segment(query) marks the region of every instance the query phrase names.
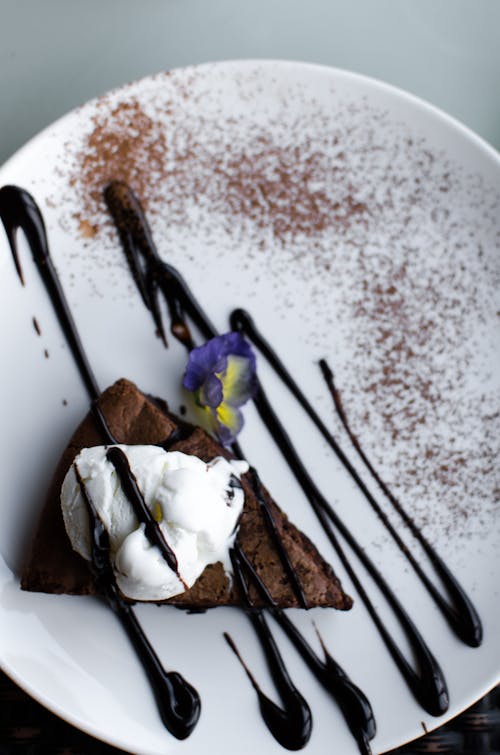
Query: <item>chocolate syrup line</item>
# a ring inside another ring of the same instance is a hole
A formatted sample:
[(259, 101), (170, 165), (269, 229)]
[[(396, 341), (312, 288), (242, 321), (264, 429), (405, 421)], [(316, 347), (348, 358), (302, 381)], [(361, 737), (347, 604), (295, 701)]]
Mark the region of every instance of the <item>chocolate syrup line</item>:
[[(35, 262), (43, 281), (90, 398), (92, 412), (99, 428), (108, 442), (117, 443), (97, 402), (100, 391), (85, 353), (56, 271), (51, 259), (44, 222), (38, 207), (29, 193), (15, 186), (5, 186), (0, 189), (0, 216), (5, 228), (18, 275), (24, 286), (24, 279), (18, 253), (16, 235), (20, 227), (25, 233)], [(175, 715), (170, 727), (163, 716), (163, 702), (159, 701), (160, 713), (165, 724), (178, 739), (187, 737), (199, 718), (199, 697), (197, 715), (193, 717), (192, 697), (198, 693), (176, 672), (172, 672), (163, 686), (169, 688)], [(155, 656), (132, 610), (114, 589), (115, 594), (112, 600), (109, 591), (104, 592), (108, 602), (124, 623), (130, 638), (150, 677), (160, 679), (162, 668), (156, 668)], [(164, 690), (157, 690), (153, 685), (153, 691), (157, 700)]]
[(478, 647), (482, 640), (482, 625), (476, 610), (462, 587), (449, 569), (373, 468), (348, 425), (344, 412), (338, 402), (338, 396), (332, 382), (333, 376), (325, 360), (321, 360), (320, 366), (335, 403), (335, 407), (354, 446), (372, 475), (412, 533), (424, 549), (437, 575), (442, 581), (451, 603), (446, 601), (422, 568), (413, 554), (397, 532), (353, 465), (283, 364), (274, 350), (257, 329), (251, 316), (240, 308), (232, 313), (230, 320), (233, 328), (245, 334), (256, 346), (302, 407), (359, 488), (417, 574), (452, 630), (463, 642), (472, 647)]
[(50, 255), (45, 226), (41, 213), (32, 196), (26, 191), (15, 186), (8, 185), (0, 188), (0, 216), (6, 231), (18, 275), (24, 287), (24, 278), (19, 256), (16, 236), (18, 229), (22, 229), (28, 241), (32, 256), (56, 312), (58, 319), (90, 397), (95, 400), (100, 394), (98, 385), (86, 356), (57, 274)]
[[(285, 547), (282, 541), (268, 501), (264, 494), (263, 487), (258, 474), (255, 468), (250, 466), (249, 472), (251, 485), (269, 534), (272, 540), (283, 567), (290, 581), (290, 584), (297, 600), (302, 608), (308, 609), (309, 605), (305, 593)], [(231, 446), (231, 451), (237, 459), (246, 460), (238, 442), (234, 440)]]
[(264, 495), (261, 482), (257, 472), (254, 467), (250, 467), (249, 474), (253, 491), (258, 502), (261, 513), (276, 550), (280, 556), (283, 566), (292, 586), (302, 608), (306, 609), (309, 607), (307, 599), (295, 570), (292, 564), (288, 553), (282, 542), (280, 535), (268, 503)]
[(23, 286), (25, 285), (24, 277), (18, 251), (17, 233), (20, 228), (27, 238), (34, 262), (41, 277), (75, 361), (80, 375), (92, 402), (91, 407), (98, 426), (110, 443), (116, 442), (107, 425), (97, 402), (100, 392), (96, 379), (86, 355), (57, 273), (51, 258), (44, 221), (39, 209), (31, 195), (26, 191), (16, 186), (6, 185), (0, 189), (0, 216), (6, 231), (17, 273)]
[(107, 449), (106, 457), (113, 465), (120, 481), (123, 492), (131, 505), (139, 522), (145, 525), (144, 533), (150, 543), (158, 548), (170, 569), (174, 571), (186, 590), (189, 589), (179, 573), (178, 562), (174, 552), (167, 543), (159, 526), (147, 506), (134, 474), (131, 469), (127, 456), (117, 445)]
[(210, 338), (218, 334), (208, 319), (178, 271), (163, 261), (157, 253), (150, 229), (139, 202), (130, 188), (122, 182), (113, 181), (104, 189), (104, 197), (111, 215), (115, 223), (129, 265), (146, 307), (150, 310), (157, 329), (166, 345), (166, 338), (158, 301), (158, 293), (162, 292), (169, 310), (171, 334), (189, 349), (193, 348), (193, 341), (184, 317), (184, 311), (188, 314), (205, 338)]
[(322, 358), (319, 363), (320, 369), (332, 398), (336, 412), (353, 446), (371, 475), (414, 536), (422, 546), (436, 572), (443, 582), (451, 601), (451, 605), (444, 598), (429, 578), (388, 519), (385, 513), (377, 504), (373, 507), (400, 549), (405, 555), (451, 626), (459, 638), (472, 647), (480, 646), (483, 635), (481, 620), (471, 601), (449, 569), (388, 487), (375, 469), (363, 450), (357, 437), (352, 431), (334, 381), (334, 375), (326, 360)]
[[(254, 401), (261, 417), (277, 443), (292, 471), (301, 485), (311, 505), (338, 555), (355, 585), (388, 649), (411, 691), (423, 708), (433, 715), (440, 715), (448, 709), (448, 696), (446, 683), (440, 667), (411, 619), (381, 574), (317, 488), (306, 470), (260, 386)], [(343, 550), (332, 528), (332, 523), (350, 545), (383, 593), (414, 651), (418, 674), (410, 665), (387, 629), (367, 594)], [(120, 232), (122, 239), (129, 241), (133, 234), (138, 247), (152, 237), (147, 222), (137, 199), (126, 185), (114, 182), (106, 188), (106, 198), (115, 222), (125, 226)], [(181, 296), (182, 308), (195, 322), (203, 334), (208, 338), (217, 334), (201, 307), (194, 298), (186, 284), (172, 267), (168, 265), (168, 283), (174, 275), (179, 286), (175, 289), (169, 288), (168, 296)], [(146, 262), (158, 258), (153, 246), (149, 251), (142, 251)], [(236, 310), (231, 319), (231, 326), (238, 326), (243, 310)], [(283, 367), (282, 374), (278, 372), (288, 387), (295, 384)], [(272, 352), (268, 345), (268, 353)]]
[(236, 567), (233, 561), (233, 567), (238, 573), (239, 583), (243, 582), (243, 588), (246, 592), (247, 604), (250, 600), (242, 573), (243, 566), (267, 604), (271, 614), (284, 631), (302, 658), (316, 678), (324, 688), (336, 701), (353, 736), (357, 742), (362, 755), (367, 755), (371, 752), (369, 741), (375, 736), (376, 726), (372, 708), (364, 693), (352, 682), (337, 662), (331, 656), (317, 630), (318, 637), (326, 660), (321, 660), (283, 610), (278, 607), (263, 582), (237, 542), (234, 547), (237, 556)]
[(282, 709), (265, 695), (244, 663), (233, 641), (226, 635), (226, 639), (243, 665), (257, 694), (262, 716), (268, 728), (277, 741), (289, 750), (298, 750), (303, 748), (309, 740), (312, 729), (312, 714), (307, 703), (292, 681), (262, 610), (253, 606), (242, 571), (239, 547), (234, 547), (230, 552), (234, 573), (244, 601), (247, 615), (253, 626), (265, 655), (269, 670), (283, 705)]
[(200, 715), (201, 703), (197, 691), (176, 672), (166, 672), (140, 625), (131, 607), (122, 600), (117, 587), (110, 559), (110, 552), (109, 536), (99, 516), (75, 462), (73, 467), (88, 514), (91, 534), (91, 556), (92, 568), (98, 584), (108, 603), (121, 622), (141, 661), (148, 678), (155, 697), (160, 716), (167, 729), (177, 738), (182, 740), (190, 735), (197, 723)]

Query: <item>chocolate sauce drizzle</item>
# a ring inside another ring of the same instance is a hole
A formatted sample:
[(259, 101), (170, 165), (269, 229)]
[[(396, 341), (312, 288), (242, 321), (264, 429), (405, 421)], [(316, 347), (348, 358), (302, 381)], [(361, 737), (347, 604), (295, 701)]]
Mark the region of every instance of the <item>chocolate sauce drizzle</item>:
[(170, 318), (170, 329), (173, 336), (189, 349), (193, 348), (194, 344), (184, 315), (186, 311), (205, 337), (209, 338), (216, 334), (216, 330), (206, 316), (177, 270), (163, 261), (157, 253), (150, 229), (138, 200), (127, 184), (114, 180), (104, 189), (104, 197), (117, 229), (128, 264), (145, 305), (152, 315), (156, 329), (166, 346), (167, 342), (159, 302), (159, 294), (162, 293), (167, 304)]
[(29, 244), (33, 259), (54, 307), (61, 326), (89, 395), (93, 399), (97, 399), (100, 392), (80, 339), (49, 251), (45, 226), (41, 213), (32, 196), (25, 190), (15, 186), (8, 185), (0, 188), (0, 216), (6, 231), (17, 273), (23, 286), (25, 282), (19, 257), (16, 238), (18, 229), (23, 231)]
[(280, 537), (279, 532), (266, 498), (264, 494), (261, 482), (257, 472), (254, 467), (250, 467), (249, 472), (250, 480), (254, 494), (259, 504), (260, 510), (267, 528), (277, 552), (281, 559), (282, 564), (301, 607), (305, 609), (309, 608), (307, 600), (299, 579)]
[[(195, 689), (177, 672), (165, 672), (137, 620), (130, 605), (122, 599), (109, 572), (109, 544), (104, 541), (103, 528), (96, 519), (95, 510), (83, 484), (79, 484), (90, 515), (94, 546), (92, 552), (94, 569), (100, 574), (100, 584), (105, 588), (103, 592), (109, 605), (120, 619), (135, 649), (150, 680), (162, 720), (171, 733), (179, 739), (184, 739), (191, 733), (197, 722), (200, 714), (200, 698)], [(5, 186), (0, 189), (0, 217), (6, 230), (16, 269), (23, 286), (24, 278), (18, 254), (16, 235), (19, 228), (25, 233), (35, 262), (46, 288), (91, 400), (91, 410), (102, 435), (107, 443), (117, 443), (98, 404), (99, 390), (98, 385), (86, 356), (50, 254), (44, 222), (38, 207), (29, 193), (15, 186)], [(160, 531), (154, 519), (141, 511), (141, 502), (148, 512), (126, 458), (121, 449), (110, 449), (111, 458), (135, 509), (140, 512), (139, 521), (144, 521), (149, 534)], [(161, 551), (168, 563), (171, 551), (165, 542)], [(81, 481), (76, 467), (77, 478)]]
[[(267, 651), (266, 655), (271, 672), (276, 685), (280, 690), (284, 708), (280, 707), (264, 694), (252, 673), (243, 659), (234, 641), (227, 632), (222, 633), (224, 637), (243, 667), (257, 695), (261, 714), (269, 730), (280, 744), (287, 749), (295, 751), (303, 748), (309, 740), (312, 727), (312, 716), (306, 702), (292, 683), (264, 617), (261, 612), (257, 614), (250, 614), (251, 620), (258, 632), (261, 644)], [(278, 678), (283, 682), (279, 687)]]
[[(440, 715), (447, 710), (449, 702), (447, 687), (441, 668), (408, 614), (380, 572), (319, 490), (307, 471), (270, 403), (262, 387), (259, 383), (254, 402), (261, 417), (285, 458), (367, 608), (386, 646), (414, 696), (426, 711), (433, 715)], [(138, 285), (140, 289), (148, 285), (148, 260), (151, 260), (156, 275), (161, 275), (162, 268), (158, 263), (158, 256), (155, 249), (147, 251), (143, 248), (145, 240), (151, 239), (151, 233), (139, 203), (129, 188), (121, 183), (113, 182), (105, 190), (106, 201), (119, 230), (120, 236), (128, 245), (125, 251), (128, 260), (135, 255), (142, 255), (143, 281)], [(417, 672), (413, 669), (387, 628), (358, 577), (337, 536), (337, 531), (359, 559), (382, 593), (406, 636), (413, 652)], [(276, 355), (253, 326), (250, 316), (239, 308), (231, 315), (231, 328), (242, 330), (266, 358), (318, 427), (316, 418), (330, 438), (329, 433)], [(171, 266), (167, 266), (166, 279), (169, 285), (162, 288), (170, 311), (175, 307), (171, 299), (178, 296), (177, 312), (190, 317), (205, 337), (210, 338), (218, 334), (182, 278)], [(349, 472), (354, 469), (333, 438), (336, 452), (341, 455)], [(132, 269), (134, 276), (140, 274), (139, 264)], [(173, 276), (177, 282), (174, 287), (171, 283)], [(359, 483), (366, 488), (358, 475)], [(236, 445), (239, 454), (242, 450)]]
[[(306, 470), (264, 392), (260, 384), (255, 402), (261, 416), (287, 461), (366, 606), (388, 649), (415, 697), (430, 714), (438, 715), (446, 711), (449, 703), (446, 684), (440, 668), (414, 624), (385, 580), (318, 489)], [(166, 343), (159, 302), (159, 293), (163, 294), (169, 310), (172, 334), (190, 350), (194, 344), (184, 317), (188, 316), (206, 339), (218, 334), (185, 282), (175, 269), (161, 260), (155, 248), (149, 228), (137, 199), (125, 184), (114, 182), (105, 191), (106, 201), (117, 226), (127, 259), (144, 302), (151, 313), (159, 334)], [(43, 221), (34, 201), (28, 193), (16, 187), (4, 187), (0, 192), (0, 215), (5, 226), (19, 277), (25, 285), (15, 242), (15, 231), (20, 227), (25, 231), (36, 264), (52, 300), (65, 334), (92, 400), (93, 413), (105, 432), (106, 422), (96, 403), (99, 391), (86, 358), (49, 255)], [(363, 736), (355, 735), (361, 748), (374, 733), (373, 716), (365, 697), (352, 692), (354, 687), (323, 647), (326, 661), (320, 661), (288, 618), (268, 601), (271, 611), (320, 681), (322, 663), (344, 691), (344, 703), (339, 703), (347, 718), (358, 723)], [(453, 605), (448, 606), (427, 578), (422, 580), (436, 601), (456, 633), (468, 644), (475, 646), (481, 642), (481, 624), (471, 603), (448, 569), (426, 541), (419, 540), (448, 590)], [(231, 318), (232, 327), (242, 330), (262, 353), (293, 394), (363, 491), (366, 486), (270, 346), (257, 331), (248, 314), (236, 309)], [(414, 653), (418, 672), (414, 671), (386, 628), (339, 542), (336, 532), (340, 534), (365, 567), (386, 598), (408, 639)], [(406, 522), (414, 535), (417, 527)], [(413, 559), (418, 568), (416, 572), (422, 578), (419, 564)], [(405, 545), (405, 555), (412, 554)]]

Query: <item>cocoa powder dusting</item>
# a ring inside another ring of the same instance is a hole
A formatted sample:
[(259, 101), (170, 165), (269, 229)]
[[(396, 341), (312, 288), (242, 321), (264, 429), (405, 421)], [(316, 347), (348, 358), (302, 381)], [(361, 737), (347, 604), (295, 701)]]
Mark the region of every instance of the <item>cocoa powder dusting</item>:
[[(231, 232), (236, 217), (255, 224), (257, 228), (269, 230), (281, 243), (300, 235), (313, 236), (332, 226), (346, 231), (356, 216), (362, 217), (368, 209), (352, 195), (351, 187), (342, 185), (342, 193), (325, 191), (322, 178), (328, 172), (334, 175), (343, 171), (343, 153), (332, 156), (308, 140), (301, 144), (277, 144), (269, 132), (264, 130), (241, 143), (224, 134), (224, 128), (202, 120), (188, 129), (173, 124), (170, 134), (163, 120), (149, 117), (136, 99), (125, 101), (108, 110), (104, 98), (92, 119), (93, 127), (78, 155), (70, 183), (77, 191), (83, 211), (76, 213), (80, 234), (88, 239), (96, 234), (102, 221), (102, 190), (111, 179), (122, 180), (131, 186), (151, 214), (162, 212), (168, 207), (170, 224), (190, 224), (187, 204), (204, 205), (208, 200), (212, 211), (220, 214), (225, 230)], [(206, 128), (214, 129), (214, 139), (208, 144), (199, 137)]]
[(150, 184), (163, 175), (166, 156), (165, 139), (160, 126), (146, 114), (137, 101), (133, 100), (120, 103), (110, 111), (102, 106), (98, 108), (92, 119), (93, 127), (78, 157), (79, 171), (70, 179), (70, 184), (78, 187), (82, 201), (82, 210), (76, 214), (81, 235), (87, 238), (95, 236), (99, 229), (99, 224), (91, 219), (95, 217), (102, 205), (102, 189), (112, 179), (122, 180), (130, 185), (139, 196), (143, 197), (147, 208)]
[[(429, 144), (425, 138), (375, 104), (336, 97), (333, 111), (315, 101), (305, 89), (297, 90), (265, 117), (248, 106), (251, 91), (260, 102), (259, 82), (242, 77), (240, 91), (241, 116), (230, 106), (210, 81), (180, 73), (159, 79), (154, 99), (136, 90), (98, 101), (87, 135), (70, 156), (66, 174), (77, 208), (75, 229), (88, 240), (87, 265), (101, 265), (103, 245), (115, 246), (101, 198), (102, 188), (111, 178), (126, 181), (140, 197), (150, 217), (160, 253), (189, 277), (207, 274), (215, 262), (221, 275), (236, 268), (246, 277), (245, 290), (233, 279), (220, 281), (233, 296), (226, 307), (244, 305), (258, 314), (259, 296), (271, 301), (274, 314), (303, 342), (312, 366), (314, 359), (328, 355), (353, 430), (418, 523), (460, 536), (472, 531), (500, 511), (500, 480), (494, 464), (499, 455), (500, 421), (498, 384), (492, 378), (498, 368), (497, 349), (500, 276), (500, 192)], [(192, 253), (192, 238), (202, 244), (203, 255)], [(335, 422), (324, 396), (325, 415)]]

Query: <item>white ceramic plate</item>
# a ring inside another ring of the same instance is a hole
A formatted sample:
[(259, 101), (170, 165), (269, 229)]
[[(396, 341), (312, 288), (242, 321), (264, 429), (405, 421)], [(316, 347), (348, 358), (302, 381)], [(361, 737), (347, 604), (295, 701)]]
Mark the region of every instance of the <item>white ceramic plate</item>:
[[(134, 287), (99, 198), (99, 184), (107, 175), (129, 178), (145, 200), (160, 254), (181, 270), (218, 328), (225, 330), (230, 309), (247, 306), (352, 458), (356, 455), (340, 429), (315, 362), (325, 354), (331, 361), (350, 421), (370, 457), (470, 593), (485, 623), (483, 647), (473, 650), (457, 641), (351, 481), (262, 363), (260, 373), (318, 483), (391, 582), (443, 666), (450, 689), (450, 713), (436, 720), (413, 701), (359, 599), (350, 613), (330, 611), (296, 612), (294, 618), (314, 644), (313, 617), (332, 653), (370, 697), (379, 726), (373, 749), (380, 753), (437, 726), (479, 698), (500, 679), (499, 539), (498, 476), (494, 462), (499, 429), (498, 299), (500, 268), (500, 162), (497, 154), (472, 133), (432, 107), (386, 85), (350, 73), (309, 65), (275, 62), (238, 62), (209, 65), (162, 74), (123, 88), (64, 117), (24, 147), (0, 170), (0, 183), (18, 183), (33, 192), (46, 218), (52, 252), (101, 387), (124, 375), (136, 381), (143, 390), (167, 397), (175, 411), (182, 400), (178, 385), (186, 356), (175, 344), (164, 351)], [(136, 611), (166, 667), (178, 669), (200, 690), (204, 708), (198, 728), (186, 742), (177, 742), (161, 726), (148, 685), (118, 622), (98, 600), (26, 594), (19, 590), (19, 572), (56, 459), (87, 406), (85, 393), (32, 261), (21, 244), (26, 287), (19, 285), (3, 231), (0, 235), (1, 349), (3, 357), (1, 488), (1, 663), (6, 672), (42, 703), (85, 731), (134, 753), (276, 753), (281, 751), (261, 721), (254, 692), (221, 635), (227, 629), (267, 692), (273, 692), (260, 651), (244, 613), (223, 609), (202, 616), (143, 606)], [(308, 506), (252, 408), (247, 409), (242, 446), (280, 503), (332, 562), (350, 593), (357, 597)], [(329, 742), (345, 755), (358, 751), (334, 703), (326, 697), (280, 631), (275, 632), (293, 676), (312, 706), (315, 724), (307, 753), (324, 753)], [(371, 594), (392, 628), (385, 605), (368, 582)], [(101, 160), (103, 143), (109, 145), (108, 160)]]

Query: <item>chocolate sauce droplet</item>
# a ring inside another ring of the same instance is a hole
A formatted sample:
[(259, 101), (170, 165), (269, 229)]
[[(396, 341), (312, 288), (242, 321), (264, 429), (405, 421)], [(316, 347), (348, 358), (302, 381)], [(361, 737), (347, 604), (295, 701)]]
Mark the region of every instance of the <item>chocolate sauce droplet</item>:
[(249, 615), (258, 635), (267, 659), (273, 679), (279, 689), (283, 704), (283, 709), (265, 695), (242, 658), (234, 642), (228, 633), (224, 633), (224, 637), (242, 665), (257, 695), (262, 717), (271, 733), (280, 744), (287, 749), (293, 751), (302, 749), (309, 741), (312, 729), (312, 716), (309, 707), (290, 679), (263, 614), (260, 611)]

